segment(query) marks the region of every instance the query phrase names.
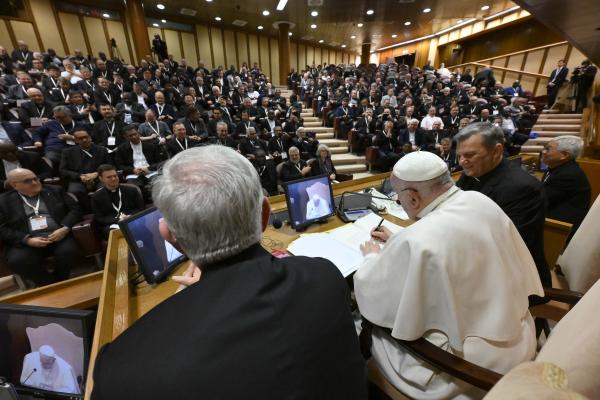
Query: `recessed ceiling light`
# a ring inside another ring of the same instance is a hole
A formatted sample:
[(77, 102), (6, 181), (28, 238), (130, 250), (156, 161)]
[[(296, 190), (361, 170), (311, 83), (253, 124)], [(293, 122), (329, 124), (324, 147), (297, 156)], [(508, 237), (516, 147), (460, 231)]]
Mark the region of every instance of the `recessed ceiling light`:
[(288, 1), (289, 0), (279, 0), (278, 4), (276, 8), (279, 12), (280, 11), (284, 10), (285, 7)]
[(317, 42), (322, 43), (325, 41), (322, 39)]
[(425, 8), (424, 10), (423, 8), (423, 13), (427, 13), (431, 12), (431, 8)]
[(309, 26), (313, 29), (316, 29), (317, 27), (317, 25), (316, 24), (312, 24)]
[(342, 48), (346, 48), (346, 45), (344, 44), (341, 45)]
[(107, 13), (105, 13), (101, 15), (105, 18), (110, 18), (110, 15)]
[(358, 23), (357, 26), (358, 27), (360, 28), (364, 26), (364, 24), (362, 23)]
[(215, 20), (217, 21), (221, 21), (222, 19), (222, 18), (217, 16), (216, 18), (215, 16)]
[(161, 21), (162, 23), (166, 23), (168, 21), (166, 19), (162, 19)]
[(488, 10), (490, 7), (489, 5), (485, 5), (481, 7), (481, 10), (484, 11)]
[(159, 25), (160, 24), (156, 23), (151, 24), (155, 27), (159, 27)]
[(294, 34), (292, 32), (288, 32), (288, 35), (291, 36)]
[(271, 15), (269, 14), (271, 13), (267, 10), (263, 10), (265, 11), (262, 11), (262, 15), (267, 16)]
[(311, 16), (316, 17), (319, 15), (318, 11), (314, 10), (311, 12)]
[(351, 35), (350, 38), (352, 39), (356, 39), (356, 35)]
[(206, 2), (212, 2), (214, 0), (206, 0)]
[(460, 24), (464, 21), (461, 19), (456, 22), (459, 24)]
[(399, 35), (395, 34), (392, 34), (391, 37), (393, 38), (395, 38)]
[(165, 8), (165, 6), (164, 5), (159, 3), (159, 4), (156, 5), (157, 8), (161, 10), (164, 10)]
[(403, 24), (406, 26), (410, 26), (411, 24), (411, 22), (409, 21), (407, 21)]
[(258, 30), (262, 30), (263, 28), (262, 24), (261, 26), (260, 24), (257, 28)]
[(370, 9), (366, 11), (367, 16), (368, 15), (372, 15), (374, 14), (374, 10)]

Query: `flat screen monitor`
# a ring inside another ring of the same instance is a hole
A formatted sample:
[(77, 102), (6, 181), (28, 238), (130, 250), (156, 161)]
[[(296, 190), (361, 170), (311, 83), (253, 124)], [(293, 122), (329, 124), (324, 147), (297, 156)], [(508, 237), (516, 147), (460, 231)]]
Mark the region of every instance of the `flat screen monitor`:
[(155, 206), (138, 213), (133, 215), (119, 222), (119, 226), (138, 265), (139, 270), (143, 275), (146, 281), (151, 284), (160, 282), (166, 278), (174, 268), (182, 262), (186, 260), (186, 256), (173, 247), (170, 243), (163, 239), (159, 232), (159, 221), (163, 216)]
[(289, 216), (289, 221), (291, 226), (296, 229), (303, 229), (312, 223), (318, 221), (323, 220), (335, 214), (335, 209), (332, 188), (328, 176), (323, 175), (303, 179), (286, 183), (284, 187)]
[(95, 320), (95, 312), (87, 310), (73, 310), (9, 304), (0, 304), (0, 376), (5, 377), (8, 383), (13, 384), (19, 394), (48, 399), (76, 399), (83, 398), (85, 387)]

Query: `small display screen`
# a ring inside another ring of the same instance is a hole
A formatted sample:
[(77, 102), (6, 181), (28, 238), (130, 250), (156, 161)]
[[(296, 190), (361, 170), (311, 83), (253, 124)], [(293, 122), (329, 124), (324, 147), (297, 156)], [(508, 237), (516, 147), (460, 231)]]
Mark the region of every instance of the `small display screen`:
[(176, 249), (160, 235), (159, 228), (159, 220), (163, 217), (158, 209), (153, 207), (119, 222), (119, 226), (121, 229), (140, 270), (148, 283), (154, 283), (162, 281), (174, 268), (186, 259), (186, 256)]
[(285, 191), (288, 208), (290, 225), (295, 228), (301, 228), (306, 226), (313, 222), (327, 218), (335, 214), (335, 209), (332, 189), (328, 176), (317, 176), (287, 183), (285, 187)]

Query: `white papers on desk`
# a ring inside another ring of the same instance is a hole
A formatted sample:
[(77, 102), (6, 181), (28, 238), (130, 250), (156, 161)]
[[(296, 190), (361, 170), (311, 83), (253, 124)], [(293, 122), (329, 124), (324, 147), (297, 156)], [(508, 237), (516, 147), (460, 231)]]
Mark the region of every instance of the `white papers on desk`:
[[(298, 256), (321, 257), (327, 259), (337, 266), (341, 273), (346, 277), (355, 271), (361, 263), (364, 258), (360, 249), (360, 245), (367, 241), (371, 240), (370, 231), (378, 225), (382, 218), (372, 213), (353, 222), (325, 233), (309, 234), (302, 235), (288, 246), (287, 250), (292, 254)], [(393, 233), (394, 233), (404, 228), (385, 220), (382, 225), (388, 228)]]
[[(396, 203), (395, 199), (386, 200), (374, 198), (372, 198), (372, 204), (379, 210), (385, 209), (385, 212), (388, 214), (403, 220), (407, 220), (410, 218), (403, 209), (402, 206)], [(382, 197), (388, 197), (374, 189), (371, 189), (369, 193), (373, 196)]]
[(298, 256), (321, 257), (329, 260), (338, 268), (344, 277), (349, 275), (356, 270), (363, 258), (362, 253), (354, 250), (337, 241), (328, 233), (319, 233), (315, 234), (307, 234), (301, 236), (289, 245), (287, 249), (291, 254)]
[[(144, 175), (142, 175), (149, 179), (158, 174), (157, 170), (152, 172), (150, 172)], [(126, 176), (126, 179), (134, 179), (138, 178), (138, 175), (132, 174)]]

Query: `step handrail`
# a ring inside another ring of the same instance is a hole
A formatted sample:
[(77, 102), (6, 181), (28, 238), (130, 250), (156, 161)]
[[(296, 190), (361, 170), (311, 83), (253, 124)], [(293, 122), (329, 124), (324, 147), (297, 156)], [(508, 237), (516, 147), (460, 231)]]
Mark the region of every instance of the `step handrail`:
[(485, 64), (477, 62), (470, 62), (472, 63), (461, 64), (464, 65), (472, 65), (484, 67), (493, 69), (497, 69), (503, 71), (514, 73), (521, 75), (526, 75), (531, 76), (542, 79), (548, 79), (550, 78), (546, 75), (540, 74), (527, 71), (518, 70), (510, 68), (501, 67), (493, 65)]

